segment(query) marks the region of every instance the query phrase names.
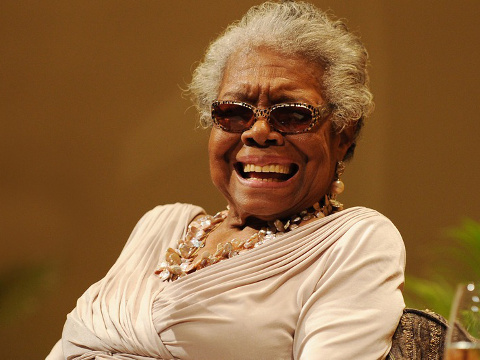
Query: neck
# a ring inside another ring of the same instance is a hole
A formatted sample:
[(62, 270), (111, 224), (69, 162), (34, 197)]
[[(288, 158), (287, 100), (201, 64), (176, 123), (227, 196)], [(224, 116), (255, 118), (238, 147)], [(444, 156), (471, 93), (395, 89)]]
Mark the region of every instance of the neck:
[(242, 230), (245, 228), (251, 228), (257, 230), (259, 230), (266, 225), (267, 222), (275, 220), (276, 218), (271, 219), (245, 215), (244, 217), (240, 216), (233, 211), (229, 209), (228, 214), (224, 222), (226, 226), (230, 228), (234, 228), (238, 230)]
[[(296, 223), (300, 222), (297, 218), (301, 217), (303, 223), (310, 221), (312, 216), (316, 218), (325, 216), (343, 209), (343, 205), (337, 201), (326, 195), (324, 198), (308, 207), (300, 209), (299, 211), (291, 212), (287, 214), (279, 214), (254, 216), (249, 214), (242, 214), (232, 206), (227, 207), (228, 211), (227, 216), (224, 221), (226, 227), (237, 230), (242, 230), (246, 228), (251, 228), (257, 230), (266, 227), (272, 227), (274, 222), (279, 221), (283, 223), (293, 222), (294, 218)], [(311, 214), (306, 217), (307, 213)]]

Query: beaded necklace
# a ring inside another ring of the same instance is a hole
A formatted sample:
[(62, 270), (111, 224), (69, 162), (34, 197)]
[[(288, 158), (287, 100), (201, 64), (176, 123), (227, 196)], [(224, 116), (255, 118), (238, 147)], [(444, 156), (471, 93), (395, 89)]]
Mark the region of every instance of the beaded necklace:
[(195, 271), (223, 260), (230, 258), (250, 249), (257, 247), (265, 242), (273, 240), (277, 235), (281, 235), (299, 227), (302, 223), (315, 218), (321, 218), (337, 212), (343, 210), (343, 205), (334, 198), (326, 196), (322, 201), (322, 205), (318, 202), (301, 212), (283, 220), (278, 219), (269, 223), (246, 240), (232, 239), (218, 244), (214, 255), (205, 250), (198, 258), (199, 251), (205, 246), (209, 234), (213, 232), (227, 217), (228, 209), (220, 212), (213, 216), (205, 215), (191, 222), (188, 226), (185, 237), (179, 240), (176, 249), (170, 248), (166, 251), (165, 260), (161, 262), (154, 273), (164, 281), (173, 281)]

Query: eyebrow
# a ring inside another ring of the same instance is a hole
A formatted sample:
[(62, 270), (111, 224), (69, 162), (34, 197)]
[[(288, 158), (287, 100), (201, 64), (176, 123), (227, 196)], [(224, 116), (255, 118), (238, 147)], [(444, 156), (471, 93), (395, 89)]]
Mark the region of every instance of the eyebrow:
[[(274, 104), (283, 103), (295, 103), (302, 102), (309, 103), (309, 100), (301, 96), (299, 97), (294, 95), (297, 91), (293, 90), (287, 91), (284, 93), (279, 94), (275, 93), (270, 96), (269, 97), (270, 102)], [(230, 98), (234, 100), (237, 100), (249, 103), (252, 103), (251, 99), (248, 94), (242, 91), (233, 90), (227, 92), (223, 94), (222, 98)]]

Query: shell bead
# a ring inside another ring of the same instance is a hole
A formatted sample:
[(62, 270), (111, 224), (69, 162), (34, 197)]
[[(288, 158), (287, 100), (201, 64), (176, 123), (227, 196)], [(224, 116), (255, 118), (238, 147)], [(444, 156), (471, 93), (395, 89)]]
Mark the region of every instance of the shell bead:
[(178, 249), (168, 248), (164, 261), (158, 265), (155, 273), (162, 281), (172, 281), (185, 276), (189, 273), (242, 253), (244, 251), (260, 246), (266, 241), (270, 241), (283, 234), (300, 226), (302, 222), (316, 218), (320, 218), (342, 210), (342, 204), (335, 200), (335, 195), (341, 193), (344, 187), (343, 182), (336, 180), (332, 185), (331, 199), (328, 194), (322, 199), (322, 203), (316, 203), (309, 208), (286, 219), (280, 220), (268, 221), (263, 228), (246, 239), (238, 239), (234, 238), (225, 242), (218, 243), (216, 249), (212, 254), (206, 250), (199, 254), (200, 250), (205, 247), (208, 235), (216, 229), (227, 217), (227, 210), (218, 213), (214, 216), (207, 215), (191, 222), (183, 239), (178, 240)]

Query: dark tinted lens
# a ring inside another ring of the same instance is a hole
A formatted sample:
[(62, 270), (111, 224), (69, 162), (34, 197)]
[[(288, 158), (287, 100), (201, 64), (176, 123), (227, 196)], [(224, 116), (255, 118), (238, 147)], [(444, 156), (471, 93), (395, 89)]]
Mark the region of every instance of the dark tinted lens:
[(296, 132), (301, 132), (308, 128), (312, 122), (312, 112), (308, 108), (301, 106), (293, 106), (284, 106), (275, 108), (271, 111), (270, 116), (270, 120), (272, 124), (278, 131), (295, 133)]
[(237, 104), (215, 104), (213, 107), (213, 115), (215, 119), (225, 130), (235, 132), (241, 132), (251, 127), (254, 119), (254, 115), (253, 110), (245, 106)]

